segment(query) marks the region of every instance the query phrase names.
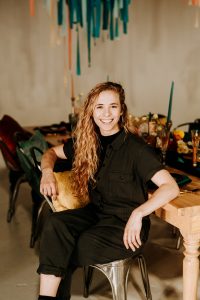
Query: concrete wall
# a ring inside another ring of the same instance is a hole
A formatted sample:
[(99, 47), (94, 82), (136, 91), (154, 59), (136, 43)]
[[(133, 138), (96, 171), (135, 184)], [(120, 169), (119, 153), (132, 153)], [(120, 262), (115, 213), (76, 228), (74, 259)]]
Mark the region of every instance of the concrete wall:
[[(120, 81), (124, 85), (127, 96), (127, 102), (130, 112), (137, 115), (153, 112), (167, 113), (171, 81), (175, 82), (172, 117), (174, 126), (182, 122), (191, 121), (200, 116), (200, 28), (194, 28), (195, 14), (195, 8), (187, 5), (187, 0), (133, 0), (130, 9), (130, 20), (128, 30), (128, 35), (122, 35), (119, 41), (112, 41), (106, 40), (106, 33), (99, 39), (96, 47), (92, 46), (92, 66), (88, 69), (87, 62), (86, 35), (85, 30), (81, 30), (81, 58), (82, 76), (75, 76), (75, 94), (82, 92), (85, 94), (98, 82), (106, 80), (108, 75), (110, 80)], [(64, 85), (64, 61), (65, 53), (62, 39), (52, 43), (51, 27), (52, 23), (42, 1), (36, 1), (36, 13), (34, 17), (29, 16), (28, 0), (0, 0), (0, 34), (1, 38), (0, 55), (0, 118), (6, 113), (11, 115), (23, 125), (46, 124), (67, 120), (70, 109), (70, 90), (69, 79), (65, 89)]]

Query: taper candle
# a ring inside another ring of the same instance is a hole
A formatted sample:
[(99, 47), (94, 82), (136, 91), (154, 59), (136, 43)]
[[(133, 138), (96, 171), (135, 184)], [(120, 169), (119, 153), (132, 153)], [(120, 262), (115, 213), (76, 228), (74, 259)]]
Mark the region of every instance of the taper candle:
[(74, 97), (74, 83), (73, 76), (71, 73), (71, 99), (74, 99), (75, 95)]
[(167, 119), (167, 123), (169, 123), (171, 120), (172, 104), (173, 95), (174, 85), (174, 81), (172, 81), (171, 86), (170, 95), (168, 109)]

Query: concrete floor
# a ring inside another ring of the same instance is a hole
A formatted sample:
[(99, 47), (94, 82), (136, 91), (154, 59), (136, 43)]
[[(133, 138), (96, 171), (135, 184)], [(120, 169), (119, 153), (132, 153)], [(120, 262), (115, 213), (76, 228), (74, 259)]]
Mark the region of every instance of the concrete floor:
[[(36, 271), (38, 263), (38, 244), (37, 242), (34, 249), (29, 248), (29, 243), (31, 227), (31, 203), (30, 190), (29, 186), (25, 183), (21, 185), (17, 201), (16, 213), (11, 223), (6, 223), (6, 216), (8, 204), (8, 174), (4, 165), (0, 163), (0, 191), (1, 199), (0, 222), (0, 235), (1, 239), (0, 254), (1, 263), (0, 280), (0, 300), (37, 300), (39, 279)], [(172, 230), (171, 226), (153, 216), (152, 218), (152, 224), (149, 241), (145, 249), (145, 255), (147, 263), (153, 300), (177, 300), (182, 299), (182, 271), (183, 247), (179, 250), (175, 250), (176, 239), (172, 237)], [(110, 287), (104, 275), (97, 271), (95, 271), (91, 289), (91, 293), (88, 299), (95, 300), (112, 299)], [(133, 265), (130, 274), (128, 284), (128, 299), (141, 300), (145, 299), (137, 266)], [(72, 286), (72, 300), (78, 300), (83, 299), (82, 292), (83, 287), (82, 280), (82, 270), (78, 269), (74, 274)], [(198, 292), (198, 299), (200, 299), (200, 289)]]

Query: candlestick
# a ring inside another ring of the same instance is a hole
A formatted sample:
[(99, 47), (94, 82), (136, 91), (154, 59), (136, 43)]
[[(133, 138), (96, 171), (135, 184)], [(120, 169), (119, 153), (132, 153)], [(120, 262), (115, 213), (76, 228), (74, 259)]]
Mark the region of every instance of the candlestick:
[(76, 98), (74, 96), (74, 83), (73, 76), (71, 73), (71, 99), (72, 99)]
[(168, 111), (167, 118), (167, 122), (168, 124), (171, 120), (172, 105), (173, 94), (174, 86), (174, 81), (172, 81), (171, 86), (170, 96), (169, 101)]

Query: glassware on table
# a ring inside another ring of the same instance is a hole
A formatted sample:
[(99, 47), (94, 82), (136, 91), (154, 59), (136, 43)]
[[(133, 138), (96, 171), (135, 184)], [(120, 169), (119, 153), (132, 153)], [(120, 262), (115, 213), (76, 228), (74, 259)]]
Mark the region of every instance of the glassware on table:
[(170, 129), (172, 124), (168, 124), (164, 125), (159, 124), (157, 127), (157, 142), (156, 147), (159, 148), (160, 148), (162, 157), (162, 164), (165, 165), (166, 165), (166, 155), (168, 147), (170, 136)]
[(196, 167), (197, 165), (197, 154), (199, 146), (200, 140), (200, 130), (196, 129), (192, 129), (194, 130), (191, 130), (191, 134), (193, 149), (193, 166)]
[(152, 147), (156, 147), (157, 130), (157, 125), (156, 120), (150, 120), (148, 123), (148, 135), (146, 139), (146, 142), (152, 146)]
[(147, 117), (148, 116), (143, 116), (140, 118), (140, 122), (138, 126), (138, 135), (142, 137), (145, 142), (150, 144), (150, 140), (149, 127), (149, 121)]

